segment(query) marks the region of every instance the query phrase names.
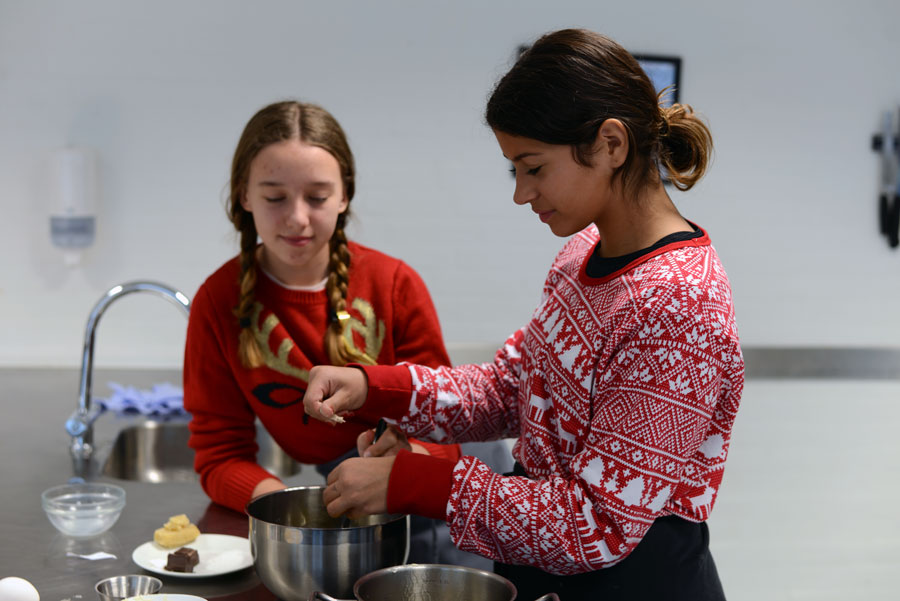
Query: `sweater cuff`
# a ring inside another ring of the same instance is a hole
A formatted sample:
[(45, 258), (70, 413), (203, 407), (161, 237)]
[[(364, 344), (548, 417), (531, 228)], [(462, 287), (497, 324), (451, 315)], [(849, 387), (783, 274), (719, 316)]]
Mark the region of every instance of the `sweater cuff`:
[(258, 465), (250, 462), (237, 462), (224, 465), (222, 470), (227, 470), (227, 474), (218, 484), (218, 491), (207, 491), (210, 497), (215, 501), (244, 514), (246, 506), (252, 499), (252, 493), (256, 486), (263, 480), (270, 478), (280, 479)]
[(400, 419), (408, 414), (413, 391), (412, 378), (408, 367), (402, 365), (390, 366), (373, 366), (354, 364), (349, 364), (364, 371), (368, 381), (368, 392), (366, 402), (354, 414), (371, 423), (376, 423), (380, 418), (385, 417), (393, 419)]
[(461, 449), (459, 444), (443, 444), (423, 441), (418, 439), (409, 439), (410, 444), (414, 442), (422, 446), (432, 457), (436, 457), (453, 461), (455, 465), (462, 455)]
[(456, 462), (432, 456), (409, 452), (404, 450), (397, 455), (390, 474), (387, 495), (387, 512), (392, 513), (413, 514), (445, 521), (447, 516), (447, 507), (453, 480), (453, 472)]

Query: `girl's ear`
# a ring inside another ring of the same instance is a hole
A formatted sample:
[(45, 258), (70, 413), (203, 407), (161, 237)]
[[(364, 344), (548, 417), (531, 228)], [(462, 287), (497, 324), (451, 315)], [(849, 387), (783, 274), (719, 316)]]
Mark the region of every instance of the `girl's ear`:
[(627, 130), (624, 124), (619, 119), (611, 118), (604, 121), (598, 130), (597, 137), (595, 141), (595, 156), (603, 157), (613, 169), (620, 167), (625, 161), (628, 155), (629, 141)]
[(240, 194), (240, 203), (243, 209), (249, 213), (253, 213), (249, 206), (249, 202), (248, 202), (246, 190), (243, 190)]
[(347, 209), (349, 205), (349, 200), (346, 195), (347, 194), (344, 194), (342, 199), (338, 213), (340, 214), (344, 213)]

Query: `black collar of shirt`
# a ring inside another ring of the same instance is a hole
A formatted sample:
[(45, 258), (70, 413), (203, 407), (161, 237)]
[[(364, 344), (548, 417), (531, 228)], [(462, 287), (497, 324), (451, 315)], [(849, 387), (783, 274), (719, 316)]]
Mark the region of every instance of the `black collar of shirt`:
[(597, 243), (585, 267), (586, 275), (592, 278), (602, 278), (619, 270), (639, 258), (669, 244), (698, 238), (703, 236), (704, 232), (694, 224), (689, 222), (693, 232), (675, 232), (664, 237), (649, 247), (624, 255), (616, 257), (600, 257), (601, 242)]

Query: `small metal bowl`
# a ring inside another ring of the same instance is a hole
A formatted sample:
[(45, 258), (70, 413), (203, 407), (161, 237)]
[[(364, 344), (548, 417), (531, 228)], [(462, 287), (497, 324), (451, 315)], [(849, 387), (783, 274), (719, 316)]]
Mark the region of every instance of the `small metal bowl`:
[(145, 575), (124, 575), (107, 578), (96, 583), (95, 589), (101, 601), (121, 601), (126, 598), (157, 593), (162, 588), (162, 582), (157, 578)]

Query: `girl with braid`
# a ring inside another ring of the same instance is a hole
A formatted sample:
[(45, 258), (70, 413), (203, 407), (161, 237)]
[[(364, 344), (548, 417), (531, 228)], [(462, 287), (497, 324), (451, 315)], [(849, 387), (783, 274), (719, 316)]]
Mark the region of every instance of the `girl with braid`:
[(713, 144), (708, 126), (686, 105), (665, 106), (636, 59), (612, 39), (587, 30), (562, 30), (545, 34), (526, 50), (494, 89), (486, 106), (486, 119), (515, 175), (514, 204), (527, 207), (554, 235), (567, 238), (546, 276), (541, 300), (528, 323), (511, 334), (490, 364), (432, 367), (411, 365), (314, 368), (304, 402), (310, 416), (325, 420), (344, 412), (385, 418), (411, 436), (449, 442), (515, 437), (513, 473), (500, 474), (473, 456), (452, 460), (409, 453), (380, 457), (376, 450), (391, 441), (379, 438), (368, 457), (347, 459), (330, 473), (323, 495), (329, 514), (410, 513), (444, 519), (458, 547), (494, 559), (496, 572), (511, 580), (527, 598), (555, 591), (562, 601), (722, 601), (725, 597), (710, 550), (707, 521), (718, 496), (743, 385), (744, 367), (728, 279), (707, 232), (681, 215), (663, 183), (661, 165), (675, 189), (688, 190), (705, 174)]
[[(194, 297), (188, 328), (184, 366), (185, 408), (192, 414), (190, 441), (202, 487), (213, 501), (241, 512), (258, 495), (285, 488), (285, 484), (256, 462), (255, 422), (257, 418), (286, 453), (301, 463), (318, 465), (323, 474), (345, 456), (355, 455), (358, 436), (372, 437), (373, 422), (348, 416), (339, 426), (305, 418), (302, 401), (310, 370), (314, 365), (389, 364), (406, 361), (437, 367), (450, 364), (434, 306), (422, 279), (404, 262), (348, 240), (345, 230), (355, 189), (355, 161), (341, 127), (329, 112), (315, 105), (286, 100), (264, 107), (246, 124), (233, 157), (227, 212), (240, 237), (240, 254), (223, 265), (204, 282)], [(402, 448), (451, 460), (460, 457), (459, 446), (414, 442), (397, 433), (390, 455)]]

